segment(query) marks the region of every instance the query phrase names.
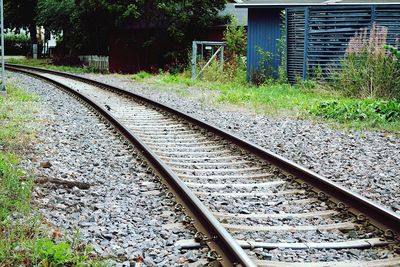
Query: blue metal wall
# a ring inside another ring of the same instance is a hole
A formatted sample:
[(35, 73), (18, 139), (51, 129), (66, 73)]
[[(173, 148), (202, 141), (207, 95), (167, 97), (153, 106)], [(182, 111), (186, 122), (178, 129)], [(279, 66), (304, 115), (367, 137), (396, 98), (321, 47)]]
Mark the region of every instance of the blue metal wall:
[[(299, 76), (304, 79), (313, 77), (317, 73), (321, 71), (328, 77), (331, 72), (341, 68), (341, 61), (344, 56), (349, 41), (355, 34), (359, 30), (370, 27), (375, 23), (380, 26), (388, 27), (388, 35), (387, 42), (394, 45), (400, 33), (400, 5), (383, 6), (367, 5), (365, 6), (340, 6), (318, 7), (307, 7), (303, 8), (305, 16), (297, 9), (286, 9), (287, 13), (289, 25), (287, 33), (288, 37), (287, 71), (290, 82), (295, 82), (295, 76)], [(304, 32), (305, 35), (295, 34), (299, 32)], [(299, 65), (304, 65), (301, 70)], [(304, 43), (304, 49), (300, 48)]]
[(280, 15), (281, 9), (249, 9), (248, 18), (248, 35), (247, 58), (247, 74), (249, 79), (251, 79), (253, 73), (259, 70), (260, 55), (256, 52), (260, 48), (264, 51), (269, 52), (273, 55), (272, 66), (276, 73), (280, 63), (279, 51), (277, 44), (277, 40), (281, 38), (281, 19)]
[[(289, 80), (294, 83), (297, 77), (305, 79), (313, 76), (316, 70), (329, 74), (333, 70), (340, 68), (342, 59), (350, 39), (359, 30), (366, 27), (370, 27), (374, 22), (378, 25), (388, 27), (388, 43), (395, 44), (400, 36), (400, 5), (392, 5), (388, 6), (382, 5), (367, 5), (363, 6), (329, 6), (294, 8), (286, 9), (287, 21), (287, 69)], [(258, 47), (275, 55), (272, 66), (277, 72), (280, 62), (277, 40), (281, 38), (281, 24), (280, 9), (256, 8), (248, 8), (248, 22), (247, 73), (250, 80), (253, 73), (259, 69), (260, 55), (256, 53)]]

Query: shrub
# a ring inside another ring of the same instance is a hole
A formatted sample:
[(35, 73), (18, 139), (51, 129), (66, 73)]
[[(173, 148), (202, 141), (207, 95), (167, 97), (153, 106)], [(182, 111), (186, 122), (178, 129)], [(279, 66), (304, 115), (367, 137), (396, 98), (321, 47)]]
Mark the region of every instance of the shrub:
[(369, 32), (366, 28), (356, 33), (354, 37), (350, 39), (344, 59), (342, 61), (342, 67), (341, 71), (336, 72), (334, 78), (334, 86), (339, 90), (343, 91), (346, 95), (361, 98), (400, 98), (400, 70), (397, 63), (398, 59), (392, 54), (388, 53), (384, 47), (386, 43), (387, 35), (387, 28), (379, 26), (373, 25)]
[(21, 43), (24, 42), (29, 42), (30, 40), (29, 36), (25, 34), (19, 33), (21, 34), (8, 33), (6, 35), (5, 33), (4, 39), (5, 41)]
[(236, 78), (237, 75), (241, 73), (241, 70), (245, 69), (245, 62), (242, 58), (246, 55), (247, 35), (244, 26), (238, 26), (236, 18), (232, 16), (228, 25), (224, 33), (224, 40), (226, 44), (226, 49), (224, 53), (226, 59), (226, 63), (224, 67), (225, 75), (229, 78)]

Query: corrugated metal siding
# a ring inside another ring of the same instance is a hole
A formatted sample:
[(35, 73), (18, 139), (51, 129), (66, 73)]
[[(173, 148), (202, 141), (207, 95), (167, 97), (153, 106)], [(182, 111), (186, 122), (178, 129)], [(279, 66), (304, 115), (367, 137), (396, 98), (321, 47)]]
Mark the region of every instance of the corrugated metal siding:
[(308, 55), (307, 58), (307, 76), (311, 77), (316, 68), (320, 68), (323, 72), (327, 73), (340, 67), (340, 61), (344, 54), (350, 39), (355, 35), (356, 31), (371, 25), (371, 7), (335, 7), (327, 8), (310, 8), (309, 11), (310, 16), (309, 21)]
[(394, 45), (396, 37), (400, 34), (400, 6), (359, 6), (353, 7), (343, 6), (341, 7), (309, 7), (309, 25), (307, 67), (307, 76), (312, 77), (315, 72), (316, 68), (320, 68), (324, 73), (328, 74), (332, 70), (336, 70), (340, 68), (340, 62), (344, 55), (349, 41), (359, 29), (370, 27), (375, 23), (379, 25), (388, 27), (388, 42)]
[(295, 82), (297, 77), (303, 78), (303, 70), (305, 49), (305, 9), (303, 8), (301, 9), (287, 9), (286, 12), (287, 20), (286, 18), (287, 40), (287, 72), (288, 78), (291, 83)]
[[(271, 52), (273, 56), (278, 54), (277, 40), (281, 38), (281, 24), (280, 9), (249, 9), (248, 34), (247, 59), (247, 70), (248, 78), (251, 78), (253, 73), (259, 70), (260, 55), (256, 52), (259, 47), (264, 51)], [(280, 63), (280, 57), (274, 57), (272, 63), (273, 69), (277, 70)]]
[(375, 9), (375, 20), (376, 24), (380, 26), (384, 26), (388, 27), (388, 43), (395, 45), (396, 43), (396, 38), (398, 43), (400, 36), (400, 6), (387, 7), (383, 7), (377, 6)]

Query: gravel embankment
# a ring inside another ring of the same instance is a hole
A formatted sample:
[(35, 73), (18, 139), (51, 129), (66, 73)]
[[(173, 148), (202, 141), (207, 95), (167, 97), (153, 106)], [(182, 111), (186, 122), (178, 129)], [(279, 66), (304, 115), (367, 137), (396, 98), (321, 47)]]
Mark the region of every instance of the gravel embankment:
[(35, 117), (44, 125), (37, 134), (38, 142), (32, 145), (33, 149), (26, 156), (20, 165), (39, 178), (57, 178), (66, 180), (83, 182), (91, 184), (90, 189), (82, 190), (76, 187), (69, 189), (58, 186), (36, 186), (33, 195), (34, 202), (47, 221), (54, 227), (72, 234), (77, 230), (82, 239), (93, 247), (94, 253), (102, 257), (117, 260), (120, 266), (129, 266), (139, 256), (143, 258), (146, 266), (197, 266), (203, 262), (207, 251), (183, 251), (174, 245), (177, 240), (194, 238), (192, 234), (187, 228), (165, 227), (180, 222), (181, 216), (173, 212), (173, 207), (167, 204), (168, 200), (157, 189), (153, 175), (146, 172), (146, 170), (121, 141), (92, 113), (81, 104), (52, 86), (21, 74), (10, 74), (10, 81), (16, 83), (26, 91), (38, 94), (41, 99), (38, 104), (40, 111)]
[(398, 179), (400, 175), (400, 138), (394, 135), (376, 132), (367, 132), (349, 131), (333, 129), (327, 125), (312, 122), (286, 118), (274, 118), (252, 114), (241, 109), (234, 110), (230, 107), (221, 105), (218, 106), (205, 102), (203, 98), (194, 99), (189, 96), (200, 93), (195, 89), (187, 89), (187, 93), (183, 94), (167, 87), (155, 89), (154, 86), (140, 84), (121, 76), (93, 74), (88, 74), (84, 76), (91, 78), (136, 92), (169, 105), (234, 133), (285, 157), (343, 185), (359, 193), (372, 200), (382, 204), (395, 211), (400, 213), (400, 183)]

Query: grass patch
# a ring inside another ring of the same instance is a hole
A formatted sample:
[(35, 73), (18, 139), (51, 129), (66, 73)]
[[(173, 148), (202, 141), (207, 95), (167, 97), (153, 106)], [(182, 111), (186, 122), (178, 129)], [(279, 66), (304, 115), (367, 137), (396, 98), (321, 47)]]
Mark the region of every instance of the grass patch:
[(6, 63), (24, 65), (28, 66), (37, 67), (53, 70), (72, 73), (76, 74), (91, 73), (98, 73), (99, 71), (93, 67), (89, 67), (83, 66), (84, 67), (72, 66), (54, 65), (51, 59), (42, 59), (20, 58), (10, 58), (9, 60), (8, 58)]
[(144, 71), (141, 71), (137, 73), (133, 75), (132, 74), (132, 79), (136, 81), (143, 81), (151, 77), (153, 75), (149, 73)]
[(14, 149), (33, 133), (30, 127), (29, 127), (32, 120), (32, 114), (34, 113), (34, 109), (32, 103), (36, 101), (38, 97), (34, 95), (30, 95), (25, 93), (12, 84), (7, 85), (7, 97), (0, 97), (0, 119), (1, 123), (0, 132), (0, 147), (6, 146), (9, 148)]
[(75, 238), (55, 238), (49, 237), (49, 229), (41, 222), (41, 218), (30, 204), (33, 180), (22, 170), (18, 166), (20, 160), (16, 152), (20, 146), (26, 146), (32, 139), (32, 131), (27, 125), (32, 122), (33, 118), (31, 114), (35, 113), (34, 103), (39, 97), (27, 94), (10, 83), (7, 87), (7, 96), (0, 98), (0, 218), (0, 266), (77, 266), (100, 265), (100, 263), (89, 259), (89, 249)]
[(337, 95), (330, 91), (313, 89), (309, 86), (299, 86), (295, 87), (287, 84), (276, 84), (272, 83), (260, 86), (254, 86), (244, 81), (242, 82), (217, 81), (213, 82), (198, 80), (193, 81), (187, 74), (176, 74), (162, 73), (162, 74), (151, 76), (143, 80), (144, 82), (162, 85), (178, 85), (184, 88), (192, 87), (204, 90), (208, 90), (214, 92), (216, 96), (214, 99), (216, 102), (248, 107), (259, 113), (271, 115), (286, 115), (296, 117), (302, 114), (308, 114), (307, 110), (314, 103), (321, 101), (334, 99)]
[[(329, 89), (312, 81), (305, 81), (294, 86), (287, 84), (270, 83), (259, 86), (255, 86), (243, 81), (213, 81), (191, 80), (189, 73), (176, 74), (163, 73), (156, 75), (142, 74), (139, 81), (166, 87), (170, 90), (172, 84), (179, 88), (178, 95), (187, 96), (202, 101), (202, 94), (212, 93), (210, 99), (214, 102), (228, 104), (245, 108), (260, 114), (265, 114), (279, 117), (283, 116), (295, 118), (312, 119), (336, 123), (340, 127), (367, 130), (381, 130), (395, 132), (400, 132), (400, 119), (397, 114), (398, 110), (391, 106), (396, 106), (397, 101), (387, 101), (367, 99), (362, 100), (346, 96), (340, 92)], [(198, 89), (201, 91), (191, 91), (191, 89)]]

